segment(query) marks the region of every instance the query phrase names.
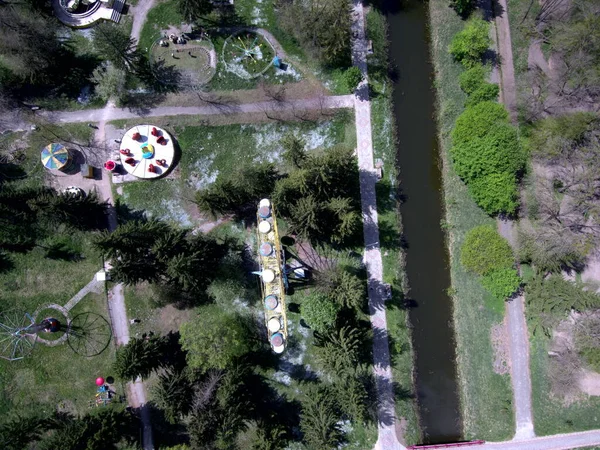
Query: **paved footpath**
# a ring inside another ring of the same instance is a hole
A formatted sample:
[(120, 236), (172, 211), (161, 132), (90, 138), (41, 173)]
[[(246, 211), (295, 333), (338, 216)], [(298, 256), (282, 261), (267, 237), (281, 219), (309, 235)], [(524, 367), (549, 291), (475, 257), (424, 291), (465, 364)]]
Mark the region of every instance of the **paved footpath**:
[(282, 111), (294, 111), (351, 108), (354, 106), (354, 95), (342, 95), (340, 96), (329, 96), (286, 101), (282, 102), (272, 101), (237, 104), (226, 103), (220, 104), (209, 104), (205, 106), (189, 107), (164, 107), (150, 108), (144, 111), (137, 111), (124, 108), (118, 108), (107, 104), (107, 108), (62, 112), (46, 111), (39, 113), (50, 121), (66, 123), (89, 122), (91, 123), (124, 119), (135, 119), (143, 117), (155, 117), (189, 115), (201, 116), (258, 113), (274, 113)]
[(373, 347), (374, 370), (378, 400), (378, 438), (375, 450), (399, 450), (404, 448), (400, 443), (396, 433), (397, 417), (396, 419), (392, 371), (391, 371), (383, 279), (383, 270), (379, 239), (378, 217), (375, 186), (378, 179), (373, 164), (373, 157), (370, 102), (367, 80), (366, 47), (363, 4), (358, 0), (354, 0), (352, 31), (354, 37), (352, 52), (353, 64), (359, 67), (365, 79), (360, 85), (354, 97), (355, 116), (357, 135), (357, 145), (360, 182), (361, 204), (365, 246), (364, 260), (368, 276), (368, 290), (370, 318), (374, 334)]

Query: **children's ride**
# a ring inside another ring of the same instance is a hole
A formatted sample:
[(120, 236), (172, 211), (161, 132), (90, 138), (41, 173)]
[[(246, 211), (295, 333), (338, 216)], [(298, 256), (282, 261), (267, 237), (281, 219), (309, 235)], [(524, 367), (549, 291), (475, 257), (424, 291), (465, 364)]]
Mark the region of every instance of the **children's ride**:
[(172, 167), (174, 156), (174, 145), (172, 137), (164, 130), (158, 127), (149, 125), (139, 125), (128, 130), (121, 140), (121, 146), (119, 151), (119, 155), (123, 168), (130, 174), (142, 179), (155, 178), (165, 174)]
[(275, 353), (280, 353), (284, 351), (287, 339), (287, 326), (286, 309), (282, 251), (279, 238), (274, 208), (269, 199), (264, 199), (259, 203), (257, 213), (258, 258), (261, 271), (255, 273), (261, 277), (261, 289), (263, 296), (263, 304), (269, 343)]

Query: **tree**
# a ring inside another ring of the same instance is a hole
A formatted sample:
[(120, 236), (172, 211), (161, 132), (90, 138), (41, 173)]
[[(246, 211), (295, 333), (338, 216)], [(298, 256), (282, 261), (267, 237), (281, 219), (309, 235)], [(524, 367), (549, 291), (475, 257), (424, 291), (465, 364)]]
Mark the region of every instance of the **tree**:
[(329, 449), (336, 448), (341, 439), (342, 435), (339, 425), (340, 415), (336, 407), (336, 403), (331, 392), (324, 386), (319, 386), (310, 390), (304, 398), (302, 402), (302, 411), (300, 417), (300, 427), (304, 435), (304, 441), (308, 444), (310, 448), (319, 449)]
[(107, 208), (107, 201), (101, 201), (95, 192), (91, 192), (86, 195), (76, 195), (68, 193), (58, 193), (53, 190), (47, 190), (39, 194), (35, 199), (30, 200), (29, 204), (32, 210), (37, 213), (38, 219), (47, 224), (63, 224), (81, 230), (96, 230), (104, 227)]
[(244, 167), (239, 167), (226, 174), (220, 174), (211, 186), (196, 193), (196, 202), (200, 210), (210, 214), (215, 217), (225, 214), (243, 214), (250, 205), (254, 209), (261, 198), (269, 197), (278, 175), (273, 164), (266, 163)]
[(349, 326), (345, 326), (339, 329), (328, 329), (322, 332), (315, 332), (315, 343), (317, 359), (321, 365), (329, 375), (335, 378), (340, 378), (353, 377), (356, 373), (363, 336), (359, 330)]
[(475, 138), (483, 138), (496, 123), (508, 123), (508, 112), (504, 106), (496, 102), (486, 101), (468, 108), (457, 118), (454, 128), (451, 134), (453, 145), (461, 144)]
[(506, 123), (500, 122), (491, 125), (485, 137), (474, 137), (465, 142), (460, 142), (452, 146), (450, 150), (456, 172), (468, 184), (478, 178), (500, 173), (515, 174), (522, 170), (525, 162), (525, 156), (522, 150), (515, 127)]
[(211, 13), (213, 9), (213, 2), (210, 0), (178, 0), (178, 9), (181, 14), (188, 23), (192, 23), (198, 19)]
[(282, 3), (278, 9), (279, 21), (286, 32), (295, 37), (308, 52), (325, 64), (335, 66), (349, 65), (350, 59), (350, 17), (351, 7), (348, 0), (309, 0), (305, 2), (295, 1)]
[(342, 244), (352, 238), (359, 229), (360, 224), (359, 205), (357, 195), (359, 188), (357, 184), (358, 174), (356, 159), (350, 148), (338, 146), (321, 153), (311, 153), (301, 168), (291, 171), (288, 176), (277, 181), (273, 193), (273, 199), (278, 208), (279, 213), (290, 221), (293, 232), (314, 242), (325, 242)]
[(449, 47), (449, 51), (455, 60), (460, 62), (467, 67), (472, 67), (478, 63), (480, 63), (483, 56), (490, 46), (491, 42), (489, 36), (489, 27), (488, 23), (480, 19), (471, 20), (466, 24), (465, 28), (454, 36)]
[(95, 85), (95, 92), (96, 96), (104, 100), (114, 97), (120, 100), (125, 95), (125, 90), (126, 72), (120, 69), (117, 69), (114, 65), (109, 63), (102, 66), (94, 70), (91, 80)]
[(344, 81), (348, 90), (352, 92), (356, 89), (359, 83), (363, 80), (363, 76), (361, 71), (357, 66), (353, 66), (349, 68), (344, 72)]
[(94, 46), (103, 59), (110, 61), (116, 69), (124, 71), (131, 71), (137, 68), (137, 64), (139, 61), (139, 56), (136, 50), (136, 42), (123, 28), (109, 22), (102, 21), (93, 28), (92, 33)]
[(238, 359), (251, 350), (253, 346), (249, 332), (242, 319), (237, 315), (225, 312), (215, 305), (203, 307), (202, 313), (193, 320), (185, 323), (181, 327), (181, 347), (188, 352), (187, 359), (190, 367), (206, 372), (210, 369), (225, 369), (235, 363)]
[(340, 307), (322, 294), (314, 293), (302, 301), (301, 308), (301, 314), (309, 326), (316, 331), (326, 331), (329, 327), (334, 326), (337, 319), (337, 315)]
[(293, 133), (289, 132), (281, 139), (281, 144), (284, 150), (282, 156), (284, 161), (293, 169), (300, 169), (307, 158), (307, 154), (305, 148), (305, 143), (303, 139), (296, 137)]
[(118, 377), (124, 380), (130, 379), (134, 382), (137, 377), (146, 378), (155, 370), (163, 365), (162, 356), (164, 350), (161, 339), (158, 335), (148, 337), (131, 339), (127, 345), (119, 347), (117, 350), (115, 362), (113, 367)]
[(6, 450), (21, 450), (28, 447), (28, 444), (34, 441), (38, 441), (47, 429), (47, 419), (38, 414), (31, 416), (16, 416), (0, 425), (0, 447)]
[(451, 0), (451, 6), (456, 10), (457, 14), (464, 18), (468, 17), (473, 9), (473, 0)]
[(187, 293), (202, 293), (216, 274), (219, 263), (227, 251), (227, 246), (211, 237), (201, 234), (194, 235), (188, 230), (176, 229), (160, 221), (153, 220), (148, 222), (132, 221), (120, 226), (112, 233), (105, 232), (95, 237), (94, 244), (105, 256), (112, 259), (111, 277), (116, 280), (129, 284), (133, 284), (143, 281), (174, 286)]
[(459, 86), (468, 96), (477, 90), (486, 83), (485, 79), (486, 75), (486, 67), (482, 64), (477, 64), (472, 67), (462, 72), (459, 77)]
[(156, 405), (164, 411), (166, 419), (172, 424), (177, 423), (180, 417), (184, 416), (190, 411), (193, 395), (193, 388), (185, 372), (168, 370), (158, 376), (158, 382), (153, 389), (153, 398)]
[(490, 83), (485, 82), (481, 87), (474, 91), (469, 97), (465, 103), (465, 107), (469, 107), (485, 101), (497, 101), (499, 93), (499, 88), (498, 84)]
[(502, 237), (492, 226), (483, 225), (471, 229), (467, 234), (461, 248), (461, 264), (468, 270), (481, 275), (485, 275), (493, 271), (501, 269), (510, 268), (514, 267), (514, 258), (512, 250), (507, 240)]
[(315, 279), (317, 285), (317, 289), (340, 306), (345, 308), (354, 309), (357, 311), (361, 311), (365, 304), (366, 294), (366, 282), (356, 274), (353, 269), (337, 265), (336, 266), (317, 273)]
[(526, 312), (534, 333), (541, 328), (549, 337), (551, 327), (573, 310), (580, 312), (600, 306), (600, 296), (592, 292), (584, 290), (582, 284), (566, 280), (559, 274), (547, 277), (537, 276), (527, 284), (525, 291), (525, 297), (527, 304)]
[(503, 301), (515, 293), (519, 288), (522, 282), (521, 278), (520, 278), (516, 269), (511, 267), (512, 268), (502, 268), (493, 270), (486, 274), (482, 278), (482, 284), (484, 288), (490, 292), (495, 299), (499, 301)]

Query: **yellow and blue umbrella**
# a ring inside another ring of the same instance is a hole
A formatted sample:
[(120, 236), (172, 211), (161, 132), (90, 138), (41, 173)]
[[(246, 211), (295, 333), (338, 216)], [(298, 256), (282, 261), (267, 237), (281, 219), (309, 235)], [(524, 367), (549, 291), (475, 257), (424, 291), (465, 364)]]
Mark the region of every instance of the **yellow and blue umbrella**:
[(57, 143), (53, 143), (48, 145), (42, 150), (41, 155), (41, 160), (43, 165), (48, 169), (60, 169), (64, 167), (68, 162), (70, 157), (68, 150), (61, 144)]

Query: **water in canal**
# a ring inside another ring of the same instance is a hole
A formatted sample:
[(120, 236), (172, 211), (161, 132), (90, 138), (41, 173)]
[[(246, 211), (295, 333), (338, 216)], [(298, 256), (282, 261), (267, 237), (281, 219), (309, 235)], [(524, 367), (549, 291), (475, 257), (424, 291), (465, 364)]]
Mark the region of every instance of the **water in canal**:
[(416, 355), (416, 379), (420, 421), (426, 443), (435, 443), (457, 441), (461, 436), (461, 423), (459, 411), (455, 362), (455, 346), (452, 325), (452, 304), (447, 292), (450, 282), (448, 255), (441, 223), (443, 217), (440, 166), (435, 119), (435, 93), (433, 89), (433, 67), (430, 60), (427, 3), (419, 0), (384, 0), (383, 5), (389, 22), (390, 58), (397, 71), (394, 87), (394, 106), (399, 143), (397, 153), (401, 190), (404, 200), (401, 209), (407, 246), (407, 273), (410, 286), (410, 298), (414, 306), (410, 311), (410, 319), (413, 326), (413, 343)]

